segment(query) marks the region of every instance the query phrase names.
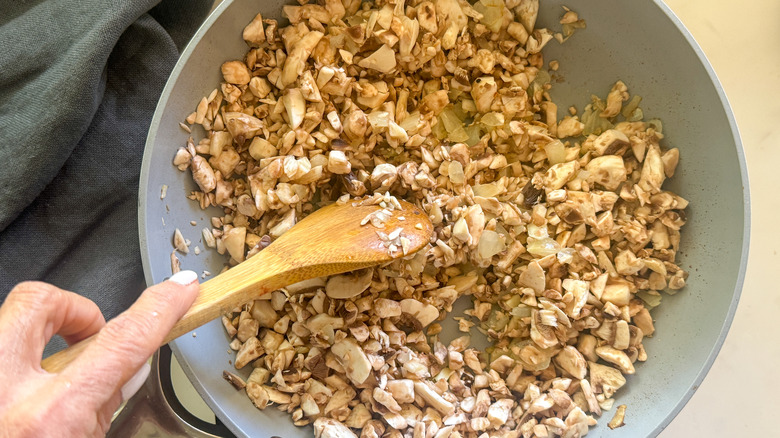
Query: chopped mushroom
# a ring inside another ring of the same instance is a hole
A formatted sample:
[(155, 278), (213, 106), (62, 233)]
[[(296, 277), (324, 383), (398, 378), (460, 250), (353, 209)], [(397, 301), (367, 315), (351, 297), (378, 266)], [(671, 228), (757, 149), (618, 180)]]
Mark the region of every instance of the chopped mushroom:
[(247, 139), (254, 137), (263, 127), (263, 122), (256, 117), (239, 112), (228, 112), (224, 114), (224, 123), (230, 133), (236, 142), (242, 143)]
[(332, 298), (344, 299), (353, 297), (362, 293), (369, 287), (373, 273), (373, 269), (365, 269), (356, 272), (338, 275), (330, 278), (325, 286), (325, 290), (328, 296)]
[(661, 158), (664, 165), (664, 172), (666, 177), (669, 178), (673, 177), (677, 166), (679, 161), (679, 149), (674, 148), (667, 151), (663, 154)]
[(566, 346), (559, 354), (555, 356), (555, 360), (556, 364), (573, 377), (577, 379), (581, 379), (585, 378), (587, 371), (587, 364), (585, 359), (579, 351), (572, 346)]
[(251, 77), (251, 73), (245, 64), (240, 61), (228, 61), (222, 65), (222, 73), (226, 82), (239, 85), (245, 85), (249, 83)]
[(606, 397), (611, 397), (614, 392), (626, 383), (625, 377), (617, 370), (613, 368), (593, 362), (589, 362), (590, 381), (592, 382), (594, 388), (605, 394)]
[(330, 418), (321, 417), (313, 422), (315, 438), (358, 438), (357, 435), (346, 426), (340, 422)]
[(387, 384), (387, 388), (397, 403), (411, 403), (415, 400), (414, 381), (407, 379), (390, 380)]
[(485, 113), (490, 111), (495, 96), (498, 90), (498, 88), (494, 78), (490, 76), (482, 77), (476, 79), (472, 87), (471, 94), (474, 99), (477, 111), (481, 113)]
[(241, 369), (250, 362), (262, 355), (264, 351), (259, 341), (256, 337), (252, 337), (245, 342), (237, 353), (235, 363), (236, 368)]
[(337, 174), (346, 174), (350, 173), (351, 168), (351, 164), (342, 151), (335, 150), (328, 153), (328, 161), (327, 165), (330, 172)]
[(244, 261), (245, 255), (244, 251), (246, 235), (246, 227), (235, 227), (225, 232), (222, 242), (232, 258), (237, 261), (240, 262)]
[(665, 179), (665, 167), (661, 155), (660, 148), (653, 144), (648, 150), (645, 156), (638, 185), (642, 189), (650, 194), (657, 193), (661, 190), (661, 186)]
[(623, 132), (613, 129), (611, 129), (604, 132), (593, 141), (593, 152), (598, 156), (609, 154), (613, 154), (621, 148), (630, 144), (628, 137)]
[[(242, 36), (249, 49), (242, 59), (222, 64), (222, 83), (195, 104), (184, 126), (188, 138), (175, 152), (172, 164), (184, 172), (189, 167), (197, 187), (187, 195), (204, 210), (217, 207), (209, 228), (202, 229), (202, 246), (216, 249), (232, 266), (261, 251), (311, 212), (331, 202), (345, 203), (355, 198), (382, 207), (364, 221), (390, 253), (402, 251), (405, 257), (375, 268), (296, 283), (228, 311), (222, 319), (237, 368), (251, 368), (244, 392), (260, 410), (272, 406), (289, 413), (295, 426), (313, 424), (316, 436), (378, 438), (585, 436), (600, 412), (610, 410), (635, 361), (649, 360), (642, 341), (655, 332), (650, 310), (662, 299), (659, 291), (683, 288), (689, 275), (675, 263), (688, 201), (663, 187), (679, 165), (679, 150), (664, 148), (661, 121), (642, 121), (641, 97), (629, 95), (627, 85), (617, 81), (605, 98), (596, 97), (580, 112), (572, 106), (561, 120), (551, 96), (560, 62), (545, 58), (544, 46), (553, 38), (564, 41), (586, 24), (575, 11), (562, 10), (560, 35), (537, 26), (539, 0), (382, 2), (324, 0), (319, 3), (282, 6), (289, 24), (249, 15)], [(415, 204), (433, 222), (435, 238), (417, 254), (407, 254), (409, 239), (384, 221), (401, 197)], [(464, 335), (445, 345), (444, 322), (458, 298), (468, 295), (473, 305), (456, 323)], [(469, 346), (474, 329), (486, 335), (492, 345), (484, 352)], [(186, 251), (189, 241), (177, 235), (176, 247)], [(180, 269), (174, 250), (171, 269)]]
[(588, 380), (582, 379), (580, 382), (580, 387), (584, 396), (588, 406), (588, 410), (593, 413), (600, 416), (602, 412), (597, 399), (590, 384)]
[(444, 399), (426, 384), (422, 382), (414, 382), (415, 393), (419, 395), (423, 400), (443, 415), (449, 415), (453, 413), (455, 409), (452, 404)]
[(293, 83), (303, 72), (307, 61), (315, 47), (323, 37), (323, 33), (316, 31), (310, 31), (297, 41), (290, 52), (285, 61), (281, 79), (282, 84), (286, 86)]
[(376, 70), (386, 74), (392, 72), (396, 65), (395, 52), (386, 44), (384, 44), (371, 55), (361, 60), (358, 64), (359, 65), (364, 68)]
[(331, 350), (344, 368), (347, 376), (357, 384), (362, 384), (369, 376), (371, 369), (371, 365), (367, 357), (360, 346), (354, 340), (347, 338), (333, 345)]
[(602, 346), (596, 348), (596, 354), (605, 361), (617, 365), (625, 374), (633, 374), (635, 370), (633, 365), (625, 352), (616, 349), (610, 346)]
[(223, 370), (223, 378), (231, 384), (235, 389), (240, 390), (246, 388), (246, 382), (237, 375), (228, 371)]
[(248, 25), (244, 28), (243, 33), (243, 39), (249, 44), (258, 46), (266, 40), (265, 33), (263, 27), (263, 20), (262, 16), (259, 12)]
[(576, 116), (568, 116), (558, 123), (557, 128), (557, 134), (558, 138), (576, 137), (583, 133), (584, 125)]
[(545, 289), (545, 273), (539, 263), (535, 261), (528, 264), (526, 270), (521, 273), (518, 280), (519, 284), (532, 288), (535, 292), (540, 293)]
[(286, 91), (288, 92), (284, 95), (283, 100), (291, 128), (294, 129), (298, 128), (303, 122), (306, 109), (306, 103), (300, 89), (293, 88)]
[(183, 236), (180, 230), (178, 228), (174, 230), (173, 244), (174, 248), (179, 252), (183, 254), (188, 254), (189, 250), (187, 240)]
[(624, 422), (626, 407), (626, 405), (619, 405), (616, 410), (615, 414), (608, 424), (608, 427), (613, 430), (622, 426), (626, 424)]
[(616, 116), (620, 111), (622, 107), (622, 102), (628, 99), (629, 95), (628, 94), (626, 85), (621, 81), (617, 81), (607, 97), (606, 108), (600, 113), (600, 117), (608, 118)]
[(413, 316), (419, 323), (422, 327), (426, 327), (438, 318), (439, 312), (435, 306), (423, 303), (414, 299), (405, 299), (400, 302), (401, 311), (406, 314)]
[(568, 161), (570, 162), (556, 164), (550, 167), (546, 173), (544, 179), (544, 185), (547, 190), (550, 191), (556, 190), (561, 188), (573, 178), (575, 177), (580, 167), (578, 161)]
[(599, 184), (608, 190), (616, 190), (623, 181), (627, 180), (627, 172), (622, 157), (615, 155), (604, 155), (593, 159), (588, 164), (585, 169), (589, 173), (588, 182)]
[(200, 188), (202, 192), (207, 193), (212, 191), (216, 186), (216, 177), (212, 168), (204, 158), (200, 156), (194, 156), (191, 162), (191, 166), (193, 178)]

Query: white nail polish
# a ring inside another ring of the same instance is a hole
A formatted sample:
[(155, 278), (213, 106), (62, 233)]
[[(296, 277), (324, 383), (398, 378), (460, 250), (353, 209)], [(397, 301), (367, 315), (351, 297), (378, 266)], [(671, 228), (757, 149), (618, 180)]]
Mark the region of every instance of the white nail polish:
[(184, 270), (175, 274), (169, 278), (169, 280), (178, 284), (185, 286), (197, 281), (198, 275), (194, 271), (188, 270)]
[(129, 400), (140, 388), (144, 383), (149, 375), (151, 368), (148, 363), (144, 363), (138, 372), (126, 382), (126, 383), (121, 389), (121, 393), (123, 401)]

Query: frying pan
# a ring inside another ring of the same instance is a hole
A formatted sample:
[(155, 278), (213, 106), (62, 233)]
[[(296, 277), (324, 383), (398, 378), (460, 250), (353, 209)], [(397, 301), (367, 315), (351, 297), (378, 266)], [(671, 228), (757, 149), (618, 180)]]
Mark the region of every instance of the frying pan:
[[(628, 405), (625, 426), (611, 432), (606, 426), (610, 411), (588, 436), (629, 437), (655, 436), (673, 419), (703, 380), (722, 344), (732, 320), (744, 278), (749, 238), (749, 191), (744, 156), (735, 121), (723, 91), (705, 56), (681, 23), (661, 1), (592, 0), (570, 4), (587, 22), (587, 29), (578, 32), (562, 46), (552, 41), (545, 50), (545, 60), (559, 59), (562, 82), (554, 84), (552, 95), (562, 114), (571, 103), (582, 109), (592, 94), (605, 96), (614, 80), (624, 80), (632, 94), (641, 95), (645, 118), (661, 118), (667, 147), (679, 147), (682, 159), (669, 188), (690, 200), (689, 221), (683, 232), (679, 261), (691, 273), (686, 288), (674, 296), (665, 296), (661, 306), (653, 311), (658, 331), (645, 344), (649, 357), (617, 394), (617, 403)], [(170, 275), (171, 236), (176, 228), (203, 249), (200, 231), (219, 210), (203, 211), (185, 196), (196, 188), (188, 172), (180, 172), (170, 163), (177, 148), (185, 144), (188, 135), (178, 125), (221, 80), (220, 66), (224, 61), (243, 58), (246, 48), (240, 32), (258, 11), (265, 17), (281, 19), (281, 1), (224, 0), (201, 27), (183, 53), (162, 94), (148, 135), (140, 182), (139, 213), (141, 248), (147, 283), (158, 283)], [(287, 415), (271, 408), (259, 412), (242, 391), (237, 391), (220, 377), (224, 369), (233, 370), (227, 337), (220, 323), (215, 321), (170, 344), (189, 379), (216, 415), (238, 436), (280, 436), (288, 438), (312, 436), (311, 428), (295, 428)], [(210, 250), (180, 257), (183, 268), (218, 273), (223, 265), (223, 257)], [(539, 24), (556, 30), (564, 1), (541, 0)], [(166, 199), (159, 199), (162, 185), (169, 186)]]

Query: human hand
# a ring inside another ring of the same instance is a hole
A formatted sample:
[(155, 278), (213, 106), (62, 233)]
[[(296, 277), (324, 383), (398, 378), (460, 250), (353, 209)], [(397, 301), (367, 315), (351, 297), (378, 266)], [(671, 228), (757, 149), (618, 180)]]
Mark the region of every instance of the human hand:
[[(109, 429), (112, 416), (123, 400), (130, 398), (142, 385), (150, 371), (147, 360), (157, 349), (173, 326), (190, 307), (199, 290), (197, 274), (191, 271), (181, 271), (166, 281), (148, 288), (128, 310), (107, 323), (96, 304), (87, 298), (42, 282), (22, 282), (11, 291), (0, 309), (0, 352), (2, 359), (0, 372), (0, 437), (103, 437)], [(60, 373), (52, 374), (42, 369), (40, 365), (44, 347), (54, 334), (59, 334), (71, 345), (97, 333), (94, 341)]]

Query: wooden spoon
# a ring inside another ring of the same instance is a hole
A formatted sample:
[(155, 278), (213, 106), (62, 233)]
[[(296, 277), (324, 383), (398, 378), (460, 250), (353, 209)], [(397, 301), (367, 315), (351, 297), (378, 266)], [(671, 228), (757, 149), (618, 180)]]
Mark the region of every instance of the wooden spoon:
[[(367, 205), (353, 200), (341, 205), (335, 203), (322, 208), (309, 215), (260, 252), (229, 270), (200, 285), (200, 293), (189, 310), (174, 326), (163, 342), (166, 343), (221, 316), (236, 307), (264, 294), (303, 280), (347, 272), (391, 261), (404, 255), (401, 248), (391, 254), (377, 231), (391, 235), (397, 228), (401, 228), (401, 236), (408, 240), (407, 255), (422, 249), (431, 239), (433, 227), (428, 217), (419, 209), (406, 201), (400, 201), (401, 209), (389, 209), (390, 217), (384, 221), (384, 228), (378, 228), (370, 223), (361, 226), (367, 216), (382, 209), (381, 205)], [(84, 350), (93, 338), (89, 338), (52, 355), (41, 362), (42, 368), (50, 372), (60, 371)]]

